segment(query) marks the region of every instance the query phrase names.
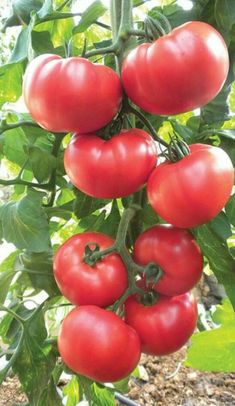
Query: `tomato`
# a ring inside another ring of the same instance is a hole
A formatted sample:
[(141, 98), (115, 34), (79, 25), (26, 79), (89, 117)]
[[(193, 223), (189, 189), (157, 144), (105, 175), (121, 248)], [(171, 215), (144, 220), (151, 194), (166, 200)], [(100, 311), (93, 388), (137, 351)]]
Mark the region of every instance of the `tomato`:
[(128, 285), (128, 279), (126, 269), (120, 256), (115, 253), (110, 253), (99, 260), (93, 265), (89, 265), (84, 261), (85, 253), (85, 248), (88, 244), (92, 250), (96, 243), (103, 250), (113, 245), (114, 241), (108, 236), (101, 233), (91, 232), (86, 232), (72, 236), (57, 251), (54, 258), (54, 275), (59, 288), (63, 295), (72, 303), (76, 305), (95, 305), (105, 307), (114, 303), (125, 291)]
[(36, 57), (29, 65), (25, 74), (23, 86), (23, 93), (26, 105), (31, 115), (36, 122), (44, 128), (53, 132), (88, 132), (97, 130), (104, 126), (113, 119), (119, 109), (122, 95), (120, 80), (117, 74), (109, 67), (102, 65), (94, 64), (86, 59), (78, 57), (73, 57), (64, 59), (57, 55), (51, 54), (46, 54)]
[(151, 283), (151, 286), (159, 293), (170, 296), (182, 294), (192, 289), (199, 280), (201, 276), (203, 268), (203, 258), (199, 247), (193, 237), (187, 230), (181, 229), (168, 225), (157, 225), (140, 234), (135, 243), (133, 253), (135, 261), (142, 266), (152, 262), (159, 266), (163, 272), (163, 275), (160, 279), (157, 284)]
[(203, 106), (215, 97), (221, 89), (227, 76), (229, 67), (229, 58), (226, 45), (221, 35), (211, 26), (203, 22), (197, 21), (188, 22), (174, 29), (168, 34), (158, 39), (151, 44), (147, 43), (142, 44), (130, 52), (123, 64), (121, 77), (124, 88), (127, 95), (132, 101), (144, 110), (152, 114), (169, 115), (181, 113)]
[(110, 311), (105, 310), (95, 306), (82, 306), (72, 310), (63, 321), (58, 336), (58, 346), (61, 356), (64, 361), (72, 370), (93, 380), (101, 382), (112, 382), (122, 379), (130, 374), (137, 365), (140, 357), (140, 341), (138, 336), (134, 329), (127, 325), (115, 314)]
[(193, 333), (196, 326), (197, 318), (197, 306), (193, 294), (186, 293), (182, 295), (172, 297), (160, 296), (155, 304), (151, 305), (145, 305), (140, 302), (138, 296), (134, 295), (128, 298), (125, 303), (125, 319), (126, 323), (133, 327), (136, 331), (140, 338), (141, 344), (141, 351), (148, 354), (161, 356), (169, 354), (174, 352), (181, 348), (188, 340)]
[(177, 162), (176, 163), (166, 162), (158, 166), (152, 173), (148, 181), (147, 187), (148, 199), (154, 210), (166, 221), (178, 227), (188, 228), (197, 226), (207, 222), (215, 217), (222, 209), (228, 200), (231, 193), (234, 181), (234, 171), (232, 163), (228, 155), (220, 148), (208, 145), (200, 144), (195, 144), (190, 146), (190, 154)]
[(134, 128), (136, 129), (123, 130), (110, 139), (106, 141), (94, 134), (75, 135), (72, 139), (65, 152), (64, 162), (66, 171), (71, 181), (78, 189), (91, 196), (98, 198), (111, 198), (124, 197), (137, 191), (145, 183), (156, 164), (157, 156), (156, 144), (152, 137), (143, 130)]

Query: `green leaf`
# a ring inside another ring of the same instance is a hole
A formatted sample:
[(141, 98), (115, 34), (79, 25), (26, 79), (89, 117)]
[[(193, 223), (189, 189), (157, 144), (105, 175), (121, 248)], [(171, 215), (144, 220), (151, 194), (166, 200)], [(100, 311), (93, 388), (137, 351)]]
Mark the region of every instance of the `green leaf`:
[(229, 120), (230, 116), (229, 110), (229, 106), (227, 101), (230, 90), (229, 86), (225, 85), (221, 92), (220, 92), (216, 98), (215, 98), (201, 109), (201, 117), (205, 125), (206, 124), (217, 123), (221, 121), (224, 122), (225, 120)]
[(195, 334), (192, 338), (192, 345), (189, 350), (186, 362), (186, 365), (203, 371), (226, 372), (235, 372), (235, 322), (233, 318), (233, 324), (229, 325), (227, 324), (217, 329), (210, 331), (206, 331)]
[(15, 163), (20, 166), (23, 166), (27, 158), (27, 156), (25, 150), (25, 146), (27, 145), (28, 141), (22, 129), (20, 128), (16, 128), (5, 132), (4, 137), (3, 153), (8, 160)]
[(62, 400), (59, 395), (55, 384), (53, 378), (51, 378), (50, 381), (49, 385), (47, 386), (46, 387), (41, 395), (39, 400), (36, 404), (38, 405), (36, 406), (46, 406), (44, 405), (53, 406), (63, 406)]
[(213, 321), (217, 324), (230, 324), (234, 323), (234, 317), (235, 317), (233, 308), (228, 298), (226, 298), (221, 305), (217, 305), (216, 311), (213, 314)]
[(110, 236), (114, 238), (116, 237), (117, 232), (121, 217), (120, 214), (116, 200), (114, 200), (112, 204), (111, 210), (109, 214), (101, 225), (99, 229), (99, 231), (109, 235)]
[(43, 4), (43, 7), (38, 11), (37, 16), (40, 18), (38, 19), (42, 19), (44, 18), (49, 14), (53, 12), (53, 1), (51, 0), (45, 0)]
[(14, 102), (18, 99), (22, 92), (22, 84), (23, 68), (23, 64), (21, 63), (16, 63), (12, 64), (7, 64), (0, 66), (0, 106), (6, 102)]
[(216, 233), (219, 236), (225, 241), (232, 235), (232, 231), (230, 223), (225, 213), (223, 212), (221, 212), (218, 216), (211, 221), (209, 223), (212, 228)]
[(235, 227), (235, 194), (233, 194), (230, 198), (225, 207), (225, 211), (228, 218), (231, 224)]
[(83, 218), (87, 216), (97, 210), (105, 206), (109, 203), (109, 200), (105, 199), (96, 199), (89, 196), (80, 191), (80, 190), (76, 189), (75, 192), (76, 198), (74, 202), (73, 210), (75, 215), (79, 218)]
[(32, 406), (38, 406), (38, 400), (46, 388), (47, 388), (51, 378), (51, 374), (55, 365), (55, 355), (49, 346), (47, 347), (44, 346), (44, 340), (46, 339), (47, 335), (43, 314), (40, 308), (35, 312), (31, 312), (31, 317), (29, 321), (27, 321), (24, 330), (24, 335), (23, 342), (16, 360), (14, 361), (13, 370), (18, 376), (22, 386), (27, 395)]
[(232, 256), (226, 243), (222, 237), (216, 233), (211, 224), (209, 223), (192, 230), (192, 232), (196, 238), (198, 243), (200, 246), (203, 253), (207, 258), (211, 269), (214, 273), (220, 284), (221, 282), (224, 286), (227, 294), (234, 308), (235, 308), (235, 292), (234, 288), (235, 284), (235, 260)]
[(98, 385), (94, 383), (92, 386), (92, 406), (115, 406), (115, 399), (113, 391), (107, 388), (99, 386)]
[(9, 289), (10, 285), (15, 273), (14, 270), (14, 264), (18, 254), (18, 251), (14, 251), (6, 258), (4, 260), (0, 265), (0, 303), (4, 303), (5, 300)]
[(25, 251), (25, 252), (20, 254), (16, 266), (17, 271), (24, 271), (28, 272), (28, 275), (33, 287), (37, 290), (37, 289), (46, 291), (50, 297), (52, 297), (60, 295), (60, 292), (56, 284), (53, 273), (53, 255), (51, 251), (47, 252), (39, 253), (34, 253)]
[(28, 24), (30, 20), (30, 15), (32, 11), (37, 11), (42, 7), (43, 1), (44, 0), (13, 0), (12, 3), (12, 13), (10, 17), (5, 21), (3, 29), (4, 30), (8, 27), (10, 27), (16, 25), (21, 25), (24, 23)]
[(79, 400), (79, 389), (78, 378), (74, 376), (73, 376), (67, 385), (64, 387), (63, 392), (63, 393), (66, 397), (66, 401), (65, 406), (75, 406), (78, 404)]
[(232, 27), (235, 23), (235, 12), (234, 1), (232, 0), (216, 0), (215, 3), (215, 15), (216, 21), (220, 30), (224, 33), (230, 31)]
[(31, 39), (31, 34), (32, 26), (30, 25), (21, 30), (16, 41), (16, 43), (9, 61), (9, 63), (17, 63), (25, 60), (28, 56), (28, 51)]
[(37, 56), (43, 53), (57, 53), (52, 42), (50, 32), (46, 31), (42, 31), (40, 32), (36, 31), (32, 31), (32, 36), (31, 34), (32, 40), (32, 47), (35, 52), (36, 56)]
[(57, 162), (55, 157), (48, 152), (39, 147), (35, 146), (31, 146), (27, 148), (28, 152), (30, 165), (32, 169), (34, 175), (38, 182), (44, 182), (48, 180), (51, 175), (52, 171), (56, 168)]
[(44, 194), (33, 190), (30, 190), (26, 196), (21, 201), (7, 203), (2, 206), (0, 212), (0, 218), (2, 222), (3, 232), (3, 236), (6, 241), (11, 242), (19, 249), (27, 249), (34, 252), (40, 252), (47, 251), (50, 246), (49, 228), (47, 218), (41, 204)]
[(73, 30), (73, 34), (82, 33), (100, 17), (106, 12), (106, 8), (102, 2), (103, 1), (97, 0), (96, 0), (84, 11), (78, 24)]

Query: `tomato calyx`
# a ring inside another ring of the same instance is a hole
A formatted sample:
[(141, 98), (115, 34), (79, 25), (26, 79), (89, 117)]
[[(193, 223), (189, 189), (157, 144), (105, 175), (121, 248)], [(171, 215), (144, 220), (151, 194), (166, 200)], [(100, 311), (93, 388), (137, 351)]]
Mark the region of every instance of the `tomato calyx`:
[(173, 136), (175, 137), (171, 137), (171, 141), (166, 150), (162, 151), (162, 154), (168, 162), (169, 161), (175, 163), (179, 161), (184, 158), (190, 154), (190, 150), (189, 147), (185, 141), (181, 140), (179, 140), (177, 136)]
[(146, 283), (147, 286), (154, 283), (155, 284), (159, 283), (158, 282), (162, 277), (164, 273), (161, 267), (155, 263), (154, 262), (150, 262), (144, 269), (144, 272)]
[(145, 306), (152, 306), (157, 303), (158, 300), (160, 296), (160, 294), (153, 290), (146, 290), (148, 291), (144, 291), (143, 293), (138, 295), (137, 298), (138, 301)]
[(149, 42), (153, 41), (164, 35), (169, 34), (172, 29), (168, 19), (161, 13), (155, 11), (155, 16), (158, 18), (154, 18), (150, 16), (149, 16), (145, 19), (144, 24), (145, 33), (146, 37)]
[(92, 266), (94, 265), (106, 255), (110, 253), (115, 251), (115, 247), (113, 246), (109, 247), (106, 249), (101, 251), (100, 248), (100, 247), (97, 243), (93, 242), (91, 242), (85, 246), (85, 251), (84, 262), (89, 265)]

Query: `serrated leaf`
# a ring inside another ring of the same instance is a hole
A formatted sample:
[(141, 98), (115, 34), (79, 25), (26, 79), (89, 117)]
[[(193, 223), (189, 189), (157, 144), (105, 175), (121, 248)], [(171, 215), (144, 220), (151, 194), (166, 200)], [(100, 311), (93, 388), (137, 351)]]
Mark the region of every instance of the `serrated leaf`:
[(223, 238), (217, 234), (210, 224), (206, 224), (192, 230), (192, 232), (196, 238), (199, 245), (203, 253), (208, 260), (211, 269), (214, 273), (219, 283), (223, 284), (227, 294), (235, 310), (235, 292), (234, 288), (235, 284), (235, 260), (231, 254), (227, 245)]
[(219, 236), (225, 241), (232, 235), (232, 231), (230, 223), (225, 213), (223, 212), (221, 212), (220, 214), (211, 221), (209, 223), (212, 228), (216, 233)]
[(48, 293), (50, 297), (58, 296), (60, 293), (55, 281), (53, 271), (53, 255), (51, 251), (39, 253), (26, 252), (20, 254), (17, 263), (16, 261), (15, 269), (18, 271), (27, 271), (28, 275), (34, 289), (39, 290), (43, 290)]
[(50, 246), (49, 228), (47, 218), (45, 212), (41, 206), (42, 198), (45, 194), (31, 190), (21, 201), (7, 203), (1, 206), (0, 215), (3, 231), (3, 236), (5, 240), (14, 244), (18, 249), (27, 249), (34, 252), (40, 252), (47, 251)]
[(216, 0), (215, 3), (215, 17), (219, 28), (224, 32), (229, 32), (235, 22), (235, 12), (234, 1), (232, 0)]
[(230, 198), (225, 207), (225, 211), (228, 218), (231, 224), (235, 227), (235, 194), (233, 194)]
[(18, 254), (18, 251), (14, 251), (6, 258), (4, 260), (0, 265), (0, 303), (4, 303), (5, 300), (9, 289), (9, 287), (13, 278), (15, 273), (14, 270), (14, 264)]
[(44, 405), (53, 406), (63, 406), (62, 400), (59, 395), (55, 384), (53, 378), (51, 378), (49, 385), (46, 387), (40, 397), (40, 398), (37, 403), (37, 406), (46, 406)]
[(96, 199), (89, 196), (78, 190), (76, 190), (75, 193), (76, 197), (74, 203), (73, 210), (75, 215), (79, 218), (83, 218), (87, 216), (97, 210), (107, 205), (109, 201), (106, 199)]
[(5, 132), (4, 137), (3, 153), (8, 160), (15, 163), (20, 166), (23, 166), (27, 158), (27, 156), (25, 152), (25, 146), (26, 146), (28, 142), (26, 137), (22, 129), (20, 128), (16, 128)]
[(12, 54), (10, 58), (9, 63), (17, 63), (25, 60), (28, 56), (28, 51), (31, 39), (31, 34), (32, 26), (30, 25), (21, 30), (16, 41)]
[(55, 355), (49, 346), (47, 349), (44, 345), (44, 341), (47, 337), (47, 333), (42, 310), (37, 310), (37, 312), (32, 315), (31, 311), (31, 319), (26, 324), (24, 330), (24, 335), (22, 345), (13, 366), (13, 370), (18, 376), (22, 386), (27, 395), (32, 406), (38, 406), (38, 400), (48, 385), (50, 381), (52, 371), (55, 365)]
[(35, 146), (31, 146), (28, 150), (29, 162), (32, 169), (34, 175), (38, 182), (44, 182), (48, 180), (52, 172), (56, 167), (57, 163), (56, 158), (48, 152), (39, 147)]
[(2, 65), (0, 68), (0, 106), (6, 102), (14, 102), (18, 99), (22, 92), (22, 84), (23, 68), (23, 64), (21, 63), (13, 63), (15, 64), (10, 64)]
[(224, 299), (222, 304), (218, 305), (217, 306), (216, 310), (213, 314), (213, 321), (217, 324), (225, 324), (229, 323), (230, 324), (234, 322), (234, 320), (235, 314), (232, 306), (227, 297), (226, 299)]
[(79, 400), (79, 389), (78, 378), (74, 376), (73, 376), (67, 385), (64, 387), (63, 392), (63, 393), (66, 397), (66, 401), (65, 406), (75, 406), (78, 404)]
[(187, 355), (186, 365), (203, 371), (224, 372), (235, 372), (235, 317), (233, 313), (233, 318), (232, 323), (222, 325), (220, 328), (213, 330), (200, 332), (193, 335), (191, 339), (192, 343)]
[(92, 405), (97, 406), (115, 406), (115, 399), (113, 391), (107, 388), (101, 387), (96, 384), (93, 384), (92, 387)]
[(101, 225), (99, 229), (99, 231), (109, 235), (110, 236), (114, 238), (116, 237), (117, 232), (121, 217), (120, 214), (116, 200), (114, 200), (112, 204), (112, 206), (111, 210), (109, 214)]
[(84, 11), (80, 20), (78, 24), (73, 30), (73, 34), (81, 33), (83, 32), (99, 18), (106, 12), (106, 8), (102, 2), (103, 1), (97, 0), (96, 0)]
[(203, 107), (202, 106), (201, 113), (201, 117), (204, 123), (207, 124), (217, 123), (221, 121), (222, 123), (230, 118), (229, 107), (228, 103), (227, 101), (230, 90), (229, 86), (224, 85), (224, 87), (216, 97), (209, 103)]

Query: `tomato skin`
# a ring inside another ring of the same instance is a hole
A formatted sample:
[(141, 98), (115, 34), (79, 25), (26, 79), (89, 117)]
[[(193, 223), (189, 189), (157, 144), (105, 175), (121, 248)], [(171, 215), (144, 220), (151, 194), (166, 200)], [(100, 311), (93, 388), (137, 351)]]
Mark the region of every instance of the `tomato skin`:
[(123, 130), (106, 141), (94, 134), (75, 135), (66, 149), (64, 159), (65, 169), (71, 181), (78, 189), (91, 196), (98, 198), (115, 198), (127, 196), (135, 192), (145, 184), (150, 174), (155, 167), (157, 159), (157, 153), (156, 144), (152, 137), (144, 131), (140, 129), (133, 129), (129, 130)]
[(94, 306), (82, 306), (72, 310), (64, 320), (61, 326), (58, 337), (58, 347), (62, 358), (69, 368), (80, 374), (97, 381), (102, 382), (112, 382), (122, 379), (130, 374), (137, 365), (140, 357), (140, 341), (138, 336), (134, 329), (127, 325), (115, 314), (110, 311)]
[(151, 287), (158, 292), (164, 295), (170, 296), (179, 295), (187, 292), (194, 287), (202, 275), (203, 265), (203, 258), (199, 247), (191, 234), (186, 230), (174, 227), (170, 225), (156, 225), (141, 233), (135, 242), (133, 254), (135, 262), (141, 265), (146, 265), (151, 262), (157, 264), (163, 270), (163, 275), (157, 284), (151, 283)]
[(72, 303), (76, 305), (96, 305), (101, 307), (105, 307), (112, 304), (124, 293), (128, 286), (128, 278), (125, 266), (120, 256), (115, 253), (110, 253), (97, 262), (92, 266), (84, 262), (85, 250), (85, 246), (90, 244), (92, 249), (92, 243), (97, 243), (101, 251), (113, 245), (114, 240), (105, 234), (93, 232), (85, 232), (83, 233), (74, 235), (62, 244), (56, 253), (54, 259), (54, 275), (59, 288), (63, 295)]
[(193, 333), (196, 326), (197, 318), (197, 307), (196, 302), (192, 294), (188, 293), (183, 294), (183, 295), (171, 297), (161, 296), (155, 304), (146, 306), (138, 301), (136, 296), (129, 297), (125, 303), (125, 322), (134, 328), (139, 336), (141, 341), (141, 351), (148, 354), (160, 356), (167, 355), (176, 351), (182, 347), (188, 340)]
[(197, 108), (206, 104), (218, 94), (222, 87), (228, 74), (229, 64), (229, 59), (227, 47), (221, 35), (211, 26), (203, 22), (197, 21), (188, 22), (174, 29), (167, 35), (161, 37), (151, 44), (147, 43), (142, 44), (130, 52), (123, 64), (121, 77), (124, 88), (127, 95), (133, 102), (144, 110), (152, 114), (169, 115), (181, 113)]
[(88, 132), (97, 130), (104, 126), (114, 118), (120, 106), (122, 95), (122, 90), (119, 77), (112, 69), (103, 65), (96, 65), (84, 58), (74, 57), (64, 59), (57, 55), (50, 54), (46, 54), (37, 57), (30, 63), (26, 71), (23, 84), (23, 92), (25, 103), (31, 115), (36, 122), (44, 128), (53, 132)]
[(194, 144), (190, 146), (190, 155), (175, 163), (166, 162), (158, 166), (151, 174), (147, 186), (147, 192), (149, 201), (154, 210), (166, 221), (178, 227), (186, 228), (195, 227), (211, 220), (218, 215), (230, 197), (234, 181), (234, 171), (232, 163), (228, 155), (220, 148), (208, 145), (200, 144)]

